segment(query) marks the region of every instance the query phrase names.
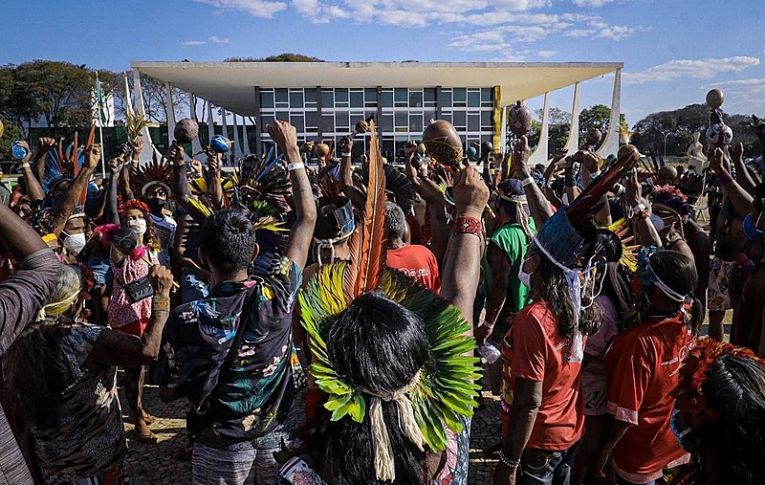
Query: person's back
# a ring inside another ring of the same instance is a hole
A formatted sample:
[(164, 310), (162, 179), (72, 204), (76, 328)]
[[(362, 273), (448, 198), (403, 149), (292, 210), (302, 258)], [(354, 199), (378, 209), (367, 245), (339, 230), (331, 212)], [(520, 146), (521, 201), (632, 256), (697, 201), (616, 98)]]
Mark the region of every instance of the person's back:
[(437, 260), (431, 250), (424, 246), (414, 244), (410, 244), (394, 249), (388, 249), (386, 256), (386, 265), (391, 268), (396, 269), (402, 272), (419, 284), (435, 292), (439, 292), (441, 285)]
[(403, 210), (393, 202), (386, 202), (385, 225), (387, 240), (386, 266), (402, 272), (419, 284), (437, 293), (440, 291), (441, 283), (439, 275), (439, 266), (434, 254), (425, 246), (408, 244), (404, 241), (408, 228)]
[[(120, 408), (116, 392), (116, 366), (84, 365), (95, 343), (107, 327), (79, 323), (71, 325), (42, 324), (31, 328), (18, 339), (4, 361), (5, 378), (21, 397), (23, 412), (32, 414), (26, 419), (31, 435), (35, 458), (46, 483), (68, 481), (99, 476), (103, 472), (117, 466), (118, 473), (127, 453)], [(36, 382), (34, 392), (18, 388), (31, 381)], [(33, 401), (45, 402), (42, 408)]]
[[(672, 392), (677, 386), (681, 361), (691, 337), (689, 330), (680, 317), (664, 319), (657, 319), (635, 326), (616, 338), (606, 357), (606, 363), (608, 371), (609, 412), (633, 424), (614, 448), (613, 454), (615, 465), (621, 476), (637, 483), (663, 467), (678, 465), (677, 460), (687, 461), (687, 457), (672, 433), (669, 424), (674, 403)], [(632, 369), (641, 369), (636, 374)]]
[[(580, 439), (583, 430), (584, 418), (584, 406), (581, 391), (581, 361), (568, 361), (565, 349), (569, 339), (559, 333), (559, 322), (550, 305), (543, 299), (529, 305), (517, 314), (505, 340), (509, 345), (503, 346), (503, 355), (510, 364), (507, 369), (506, 384), (508, 391), (514, 387), (516, 379), (520, 378), (542, 382), (541, 402), (531, 436), (526, 446), (530, 449), (563, 451), (568, 449)], [(512, 398), (506, 394), (502, 404), (503, 418), (507, 418)], [(503, 434), (513, 433), (505, 423)]]
[[(293, 357), (291, 330), (293, 306), (308, 252), (316, 218), (316, 208), (297, 144), (296, 129), (286, 122), (277, 121), (267, 128), (288, 162), (296, 216), (287, 245), (267, 276), (258, 280), (249, 279), (248, 269), (258, 253), (254, 227), (246, 210), (224, 210), (207, 217), (200, 233), (199, 257), (204, 266), (210, 268), (212, 290), (208, 297), (181, 306), (173, 312), (166, 328), (158, 370), (161, 397), (165, 402), (187, 396), (194, 410), (188, 424), (194, 443), (192, 457), (193, 483), (220, 483), (240, 485), (255, 479), (257, 483), (275, 483), (279, 469), (273, 454), (278, 451), (282, 441), (289, 443), (295, 434), (301, 406), (292, 409), (294, 391), (298, 386), (292, 370), (299, 363)], [(173, 144), (169, 158), (183, 164), (182, 149)]]

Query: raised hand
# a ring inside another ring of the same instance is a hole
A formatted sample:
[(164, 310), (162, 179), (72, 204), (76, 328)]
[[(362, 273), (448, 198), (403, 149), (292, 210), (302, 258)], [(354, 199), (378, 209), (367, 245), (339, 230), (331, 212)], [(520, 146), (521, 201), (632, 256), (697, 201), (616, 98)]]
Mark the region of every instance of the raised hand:
[(126, 162), (123, 157), (116, 157), (118, 158), (111, 159), (108, 163), (109, 170), (113, 177), (118, 177), (121, 172)]
[(168, 153), (167, 158), (173, 162), (177, 166), (183, 166), (185, 162), (184, 161), (184, 151), (183, 147), (175, 142), (173, 142), (168, 149)]
[(514, 143), (513, 147), (511, 167), (511, 173), (514, 178), (523, 179), (527, 178), (530, 174), (527, 164), (529, 158), (531, 154), (531, 150), (528, 144), (528, 140), (526, 136), (522, 136)]
[(273, 124), (267, 126), (266, 128), (272, 139), (288, 157), (293, 160), (299, 160), (300, 158), (297, 142), (296, 128), (287, 122), (279, 120), (275, 120)]
[(351, 136), (345, 136), (340, 140), (339, 145), (340, 150), (342, 154), (346, 153), (350, 154), (352, 151), (353, 144), (353, 140)]
[(404, 149), (405, 158), (410, 159), (413, 157), (416, 152), (417, 148), (417, 143), (411, 140), (410, 140), (405, 144)]
[(91, 170), (95, 170), (96, 169), (101, 158), (101, 148), (99, 144), (95, 144), (85, 148), (85, 161), (84, 165)]
[(57, 146), (57, 142), (56, 139), (49, 137), (42, 137), (38, 139), (38, 149), (41, 151), (46, 151)]
[(453, 188), (453, 197), (458, 214), (480, 218), (487, 203), (489, 198), (489, 189), (475, 168), (468, 166), (463, 169), (460, 173), (459, 179)]
[(172, 274), (170, 270), (160, 265), (155, 265), (150, 268), (149, 277), (155, 294), (159, 294), (168, 298), (173, 287), (173, 282), (174, 282)]

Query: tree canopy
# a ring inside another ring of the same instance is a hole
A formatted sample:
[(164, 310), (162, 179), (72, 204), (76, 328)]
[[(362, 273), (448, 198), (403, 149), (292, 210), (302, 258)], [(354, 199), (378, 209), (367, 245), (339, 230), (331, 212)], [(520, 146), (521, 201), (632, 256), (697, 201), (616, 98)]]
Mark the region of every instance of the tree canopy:
[[(84, 65), (77, 65), (67, 62), (43, 60), (34, 60), (18, 65), (7, 65), (0, 67), (0, 116), (28, 130), (34, 122), (38, 122), (53, 128), (89, 125), (92, 117), (92, 105), (95, 86), (96, 72)], [(105, 96), (113, 91), (115, 76), (105, 71), (101, 76)]]
[[(666, 135), (666, 151), (668, 155), (684, 155), (693, 138), (694, 133), (700, 133), (702, 142), (704, 141), (705, 133), (709, 123), (710, 109), (704, 104), (693, 104), (671, 111), (664, 111), (651, 114), (638, 122), (633, 129), (638, 133), (633, 137), (642, 150), (647, 150), (650, 146), (663, 154)], [(751, 118), (744, 115), (723, 115), (724, 121), (732, 128), (734, 135), (734, 141), (739, 141), (744, 144), (746, 155), (753, 156), (760, 154), (759, 142), (749, 124)]]
[(233, 57), (224, 59), (224, 62), (324, 62), (324, 60), (314, 57), (301, 54), (289, 53), (283, 53), (276, 55), (262, 58), (250, 57)]

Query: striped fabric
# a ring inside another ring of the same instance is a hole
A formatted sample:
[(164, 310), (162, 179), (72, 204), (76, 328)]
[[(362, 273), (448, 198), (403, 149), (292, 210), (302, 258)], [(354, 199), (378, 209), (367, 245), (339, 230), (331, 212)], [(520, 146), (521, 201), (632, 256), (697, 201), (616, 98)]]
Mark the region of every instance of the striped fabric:
[(0, 485), (32, 485), (33, 481), (17, 443), (11, 430), (4, 412), (0, 406)]

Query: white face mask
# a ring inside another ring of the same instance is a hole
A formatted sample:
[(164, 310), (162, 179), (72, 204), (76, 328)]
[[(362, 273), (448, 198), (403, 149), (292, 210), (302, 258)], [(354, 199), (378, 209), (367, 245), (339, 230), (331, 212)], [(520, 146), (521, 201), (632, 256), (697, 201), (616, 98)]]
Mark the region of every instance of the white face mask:
[(147, 228), (145, 219), (136, 219), (128, 221), (128, 226), (135, 229), (139, 236), (143, 236), (145, 233)]
[(84, 233), (69, 235), (68, 233), (63, 241), (63, 246), (71, 253), (75, 255), (79, 254), (84, 248), (86, 244), (86, 238)]
[(529, 288), (531, 287), (531, 275), (530, 273), (526, 273), (523, 269), (525, 264), (525, 260), (519, 268), (518, 277), (521, 283), (525, 286)]

